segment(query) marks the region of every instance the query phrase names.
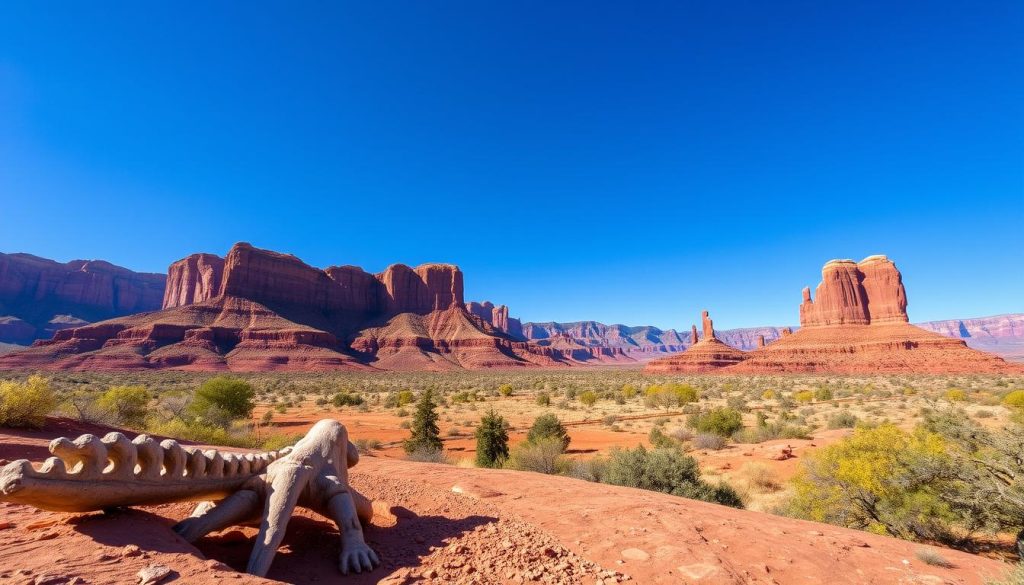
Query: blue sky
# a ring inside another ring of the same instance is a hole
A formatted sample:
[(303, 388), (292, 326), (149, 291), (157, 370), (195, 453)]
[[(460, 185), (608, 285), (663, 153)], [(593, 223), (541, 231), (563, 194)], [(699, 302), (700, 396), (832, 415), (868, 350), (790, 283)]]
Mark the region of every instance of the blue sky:
[(0, 252), (23, 251), (57, 259), (102, 258), (138, 270), (163, 271), (170, 262), (198, 250), (223, 254), (235, 240), (294, 254), (314, 265), (355, 264), (376, 272), (391, 263), (454, 262), (466, 272), (467, 298), (501, 301), (526, 320), (581, 320), (686, 327), (706, 307), (721, 328), (796, 322), (801, 287), (817, 284), (825, 260), (887, 253), (903, 271), (913, 321), (1024, 311), (1024, 3), (1013, 2), (430, 2), (294, 3), (151, 3), (11, 2), (0, 4)]

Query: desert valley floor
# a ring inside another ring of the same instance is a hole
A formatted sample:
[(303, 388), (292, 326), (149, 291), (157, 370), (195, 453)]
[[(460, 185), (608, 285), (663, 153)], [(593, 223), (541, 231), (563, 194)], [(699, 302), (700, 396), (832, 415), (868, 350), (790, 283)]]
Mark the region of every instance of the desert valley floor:
[[(851, 434), (851, 423), (837, 424), (838, 415), (864, 423), (890, 422), (910, 430), (925, 409), (959, 408), (993, 429), (1010, 415), (997, 398), (1005, 389), (1024, 387), (1020, 375), (764, 376), (711, 376), (653, 375), (634, 368), (605, 367), (556, 371), (502, 371), (439, 373), (341, 373), (241, 374), (259, 393), (253, 418), (261, 440), (299, 436), (318, 420), (332, 417), (344, 423), (365, 456), (352, 471), (353, 486), (391, 510), (366, 529), (368, 542), (382, 555), (382, 566), (368, 574), (346, 577), (345, 583), (859, 583), (983, 584), (1000, 577), (1012, 557), (1012, 535), (994, 535), (974, 554), (774, 515), (790, 490), (788, 482), (806, 456)], [(170, 567), (176, 583), (326, 583), (337, 577), (337, 529), (305, 511), (294, 520), (267, 581), (242, 574), (256, 528), (238, 527), (221, 531), (190, 545), (171, 532), (170, 525), (189, 515), (189, 504), (173, 504), (91, 514), (46, 513), (16, 504), (0, 504), (0, 583), (136, 583), (136, 572), (154, 564)], [(663, 494), (526, 471), (473, 469), (474, 433), (482, 414), (493, 410), (509, 421), (511, 445), (522, 442), (532, 420), (541, 413), (554, 413), (563, 421), (572, 439), (565, 456), (568, 465), (608, 454), (613, 448), (651, 447), (652, 429), (675, 438), (698, 461), (705, 480), (729, 482), (744, 498), (745, 511)], [(689, 412), (742, 403), (744, 428), (756, 428), (758, 418), (790, 411), (807, 432), (804, 438), (741, 439), (711, 448), (697, 447), (683, 432)], [(114, 385), (143, 385), (169, 396), (200, 383), (208, 374), (180, 372), (53, 373), (50, 381), (65, 394)], [(41, 430), (0, 429), (0, 460), (43, 460), (52, 437), (107, 433), (107, 425), (79, 422), (71, 411), (56, 414)], [(406, 461), (401, 447), (413, 409), (406, 397), (429, 388), (439, 394), (439, 423), (445, 451), (444, 463)], [(682, 383), (700, 390), (697, 403), (665, 406), (649, 399), (642, 389)], [(358, 394), (366, 400), (358, 406), (335, 406), (331, 399), (338, 394)], [(939, 550), (946, 567), (923, 563), (922, 550)]]

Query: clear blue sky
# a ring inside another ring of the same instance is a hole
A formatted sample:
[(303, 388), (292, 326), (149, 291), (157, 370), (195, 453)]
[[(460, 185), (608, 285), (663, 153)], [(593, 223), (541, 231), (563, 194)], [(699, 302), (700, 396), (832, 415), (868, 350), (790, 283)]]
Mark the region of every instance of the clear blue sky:
[(198, 250), (223, 254), (235, 240), (295, 254), (313, 265), (356, 264), (375, 272), (394, 262), (453, 261), (466, 272), (467, 298), (505, 302), (525, 320), (581, 320), (685, 327), (706, 307), (721, 327), (796, 323), (801, 287), (818, 283), (821, 265), (830, 258), (887, 253), (904, 272), (913, 321), (1024, 311), (1024, 2), (949, 2), (423, 2), (404, 2), (263, 3), (7, 2), (0, 4), (0, 252), (23, 251), (57, 259), (102, 258), (138, 270), (163, 271), (168, 263)]

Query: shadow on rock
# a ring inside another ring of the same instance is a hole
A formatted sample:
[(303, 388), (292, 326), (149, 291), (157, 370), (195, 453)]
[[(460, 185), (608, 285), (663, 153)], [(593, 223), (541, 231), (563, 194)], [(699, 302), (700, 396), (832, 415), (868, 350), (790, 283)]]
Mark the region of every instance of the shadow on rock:
[[(451, 540), (486, 524), (497, 522), (497, 518), (485, 516), (471, 516), (455, 519), (439, 516), (420, 516), (405, 508), (396, 507), (391, 509), (397, 518), (397, 524), (389, 527), (369, 526), (364, 529), (365, 539), (381, 558), (382, 565), (369, 573), (350, 575), (344, 578), (345, 585), (358, 585), (376, 583), (398, 569), (420, 567), (422, 557), (429, 555), (432, 547), (443, 547)], [(303, 513), (292, 518), (288, 526), (286, 536), (273, 562), (268, 578), (294, 584), (334, 582), (342, 578), (338, 565), (340, 549), (340, 538), (335, 524), (315, 516)], [(238, 571), (245, 570), (255, 537), (255, 530), (235, 528), (201, 539), (194, 544), (207, 557), (222, 562)]]

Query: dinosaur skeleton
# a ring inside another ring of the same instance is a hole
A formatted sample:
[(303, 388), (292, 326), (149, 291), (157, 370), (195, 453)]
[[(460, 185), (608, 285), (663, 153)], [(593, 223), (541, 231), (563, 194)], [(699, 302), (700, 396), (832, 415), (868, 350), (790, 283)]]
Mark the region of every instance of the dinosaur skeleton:
[(169, 439), (161, 442), (142, 434), (131, 441), (121, 433), (109, 433), (101, 439), (88, 433), (74, 440), (59, 437), (50, 443), (51, 456), (36, 470), (28, 460), (14, 461), (0, 469), (0, 500), (30, 505), (41, 509), (64, 512), (85, 512), (116, 507), (194, 501), (201, 502), (190, 517), (174, 526), (174, 531), (190, 542), (232, 525), (259, 520), (259, 531), (246, 572), (265, 577), (296, 505), (313, 510), (336, 522), (341, 534), (340, 572), (366, 572), (379, 564), (378, 556), (365, 544), (360, 521), (368, 523), (373, 514), (373, 503), (348, 486), (348, 469), (358, 462), (358, 450), (349, 441), (345, 427), (333, 419), (320, 420), (294, 447), (261, 454), (223, 454), (215, 450), (188, 449)]

